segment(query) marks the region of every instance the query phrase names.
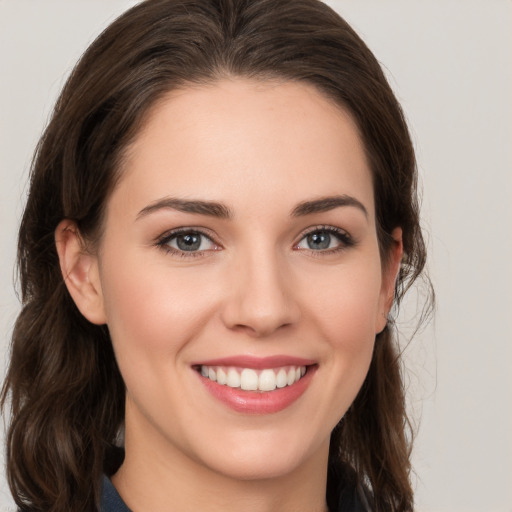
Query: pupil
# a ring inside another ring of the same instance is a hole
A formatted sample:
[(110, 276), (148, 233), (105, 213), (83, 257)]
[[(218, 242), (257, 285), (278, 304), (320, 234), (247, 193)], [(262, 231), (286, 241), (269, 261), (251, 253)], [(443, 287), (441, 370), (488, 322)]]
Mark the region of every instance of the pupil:
[(327, 249), (330, 245), (331, 237), (328, 233), (322, 232), (319, 232), (308, 235), (307, 239), (308, 245), (310, 249)]
[(191, 251), (199, 249), (201, 242), (200, 235), (194, 234), (184, 234), (186, 235), (181, 235), (177, 237), (177, 245), (180, 250), (187, 251)]

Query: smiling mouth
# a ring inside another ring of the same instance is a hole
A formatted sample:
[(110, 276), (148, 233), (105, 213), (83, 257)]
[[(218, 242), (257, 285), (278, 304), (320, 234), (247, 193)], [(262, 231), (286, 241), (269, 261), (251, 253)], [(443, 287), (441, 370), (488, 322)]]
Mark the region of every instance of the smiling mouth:
[(218, 384), (232, 388), (247, 391), (252, 391), (267, 392), (291, 386), (299, 381), (306, 375), (309, 366), (290, 365), (277, 368), (268, 368), (258, 369), (227, 366), (216, 366), (198, 365), (195, 368), (203, 377)]

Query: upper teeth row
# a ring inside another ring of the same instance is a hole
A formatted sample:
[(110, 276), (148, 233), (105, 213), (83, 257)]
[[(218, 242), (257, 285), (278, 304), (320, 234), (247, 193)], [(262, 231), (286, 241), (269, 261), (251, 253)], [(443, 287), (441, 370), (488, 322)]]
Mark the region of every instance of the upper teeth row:
[(306, 366), (294, 366), (271, 369), (256, 370), (249, 368), (240, 369), (232, 367), (211, 367), (202, 365), (200, 369), (202, 376), (223, 385), (226, 385), (233, 388), (240, 388), (244, 390), (263, 391), (270, 391), (287, 386), (291, 385), (298, 381), (306, 372)]

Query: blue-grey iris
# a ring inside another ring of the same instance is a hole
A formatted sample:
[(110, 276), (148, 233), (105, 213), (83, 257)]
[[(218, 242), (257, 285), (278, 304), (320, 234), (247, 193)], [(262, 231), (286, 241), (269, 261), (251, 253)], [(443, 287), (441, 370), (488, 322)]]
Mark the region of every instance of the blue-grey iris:
[(307, 236), (307, 243), (309, 248), (315, 250), (320, 250), (329, 248), (331, 241), (331, 235), (325, 231), (323, 232), (318, 232), (312, 233)]
[(186, 234), (178, 235), (176, 238), (176, 243), (178, 248), (183, 251), (194, 251), (199, 249), (201, 245), (201, 235), (196, 233), (188, 233)]

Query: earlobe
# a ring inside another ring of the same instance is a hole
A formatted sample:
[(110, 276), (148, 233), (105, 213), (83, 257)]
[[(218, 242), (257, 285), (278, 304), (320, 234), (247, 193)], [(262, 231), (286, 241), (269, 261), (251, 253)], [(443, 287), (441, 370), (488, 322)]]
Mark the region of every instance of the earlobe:
[(86, 250), (84, 242), (76, 225), (73, 221), (65, 219), (59, 223), (55, 231), (55, 242), (64, 281), (69, 292), (80, 312), (91, 322), (98, 325), (105, 324), (106, 320), (97, 257)]
[(388, 314), (393, 304), (396, 280), (398, 276), (403, 255), (402, 229), (398, 227), (393, 230), (392, 235), (393, 240), (386, 263), (382, 270), (382, 280), (379, 306), (379, 310), (376, 321), (376, 333), (380, 333), (386, 327)]

